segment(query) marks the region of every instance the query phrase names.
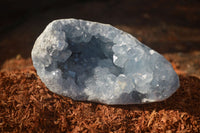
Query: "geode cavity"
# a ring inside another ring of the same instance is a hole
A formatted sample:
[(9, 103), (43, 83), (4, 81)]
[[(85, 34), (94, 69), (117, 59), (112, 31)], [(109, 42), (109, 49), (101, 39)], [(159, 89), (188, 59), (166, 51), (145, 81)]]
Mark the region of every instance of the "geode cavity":
[(51, 22), (37, 39), (32, 50), (32, 56), (33, 64), (37, 71), (37, 73), (41, 79), (50, 90), (58, 94), (70, 97), (76, 100), (85, 100), (105, 103), (108, 104), (131, 104), (149, 102), (164, 100), (173, 94), (179, 86), (179, 78), (168, 61), (162, 56), (155, 51), (146, 46), (140, 42), (134, 37), (129, 34), (118, 29), (110, 25), (81, 20), (71, 19), (62, 19)]

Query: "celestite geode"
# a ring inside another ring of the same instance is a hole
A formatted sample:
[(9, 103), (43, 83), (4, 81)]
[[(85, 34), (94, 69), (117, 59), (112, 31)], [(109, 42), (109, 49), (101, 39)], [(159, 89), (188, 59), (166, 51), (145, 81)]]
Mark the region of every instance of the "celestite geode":
[(37, 71), (37, 73), (41, 79), (52, 92), (69, 97), (76, 100), (83, 100), (99, 102), (109, 104), (134, 104), (164, 100), (173, 94), (179, 86), (179, 78), (168, 61), (162, 56), (155, 51), (146, 46), (140, 42), (134, 37), (129, 34), (118, 29), (108, 24), (104, 24), (100, 23), (74, 19), (61, 19), (51, 22), (37, 39), (32, 50), (32, 56), (33, 64)]

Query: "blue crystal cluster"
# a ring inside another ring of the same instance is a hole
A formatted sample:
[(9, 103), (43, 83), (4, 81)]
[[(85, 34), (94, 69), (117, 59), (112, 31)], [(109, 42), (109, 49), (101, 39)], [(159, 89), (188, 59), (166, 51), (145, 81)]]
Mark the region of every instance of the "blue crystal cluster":
[(140, 42), (134, 37), (129, 34), (118, 29), (108, 24), (104, 24), (100, 23), (74, 19), (62, 19), (51, 22), (37, 39), (32, 50), (32, 56), (33, 64), (37, 71), (37, 73), (41, 79), (52, 92), (69, 97), (76, 100), (83, 100), (99, 102), (107, 104), (134, 104), (164, 100), (173, 94), (179, 86), (179, 78), (168, 61), (162, 56), (155, 51), (146, 46)]

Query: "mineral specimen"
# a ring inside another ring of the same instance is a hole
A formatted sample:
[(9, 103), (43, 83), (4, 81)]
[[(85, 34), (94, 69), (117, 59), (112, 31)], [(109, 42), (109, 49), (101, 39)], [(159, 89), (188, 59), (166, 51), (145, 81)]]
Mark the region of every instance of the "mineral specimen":
[(37, 39), (32, 50), (32, 56), (33, 64), (37, 71), (37, 73), (41, 79), (50, 90), (58, 94), (70, 97), (76, 100), (83, 100), (99, 102), (107, 104), (134, 104), (164, 100), (173, 94), (179, 86), (179, 78), (168, 61), (162, 56), (155, 51), (144, 45), (131, 35), (116, 28), (110, 25), (87, 21), (74, 19), (62, 19), (51, 22)]

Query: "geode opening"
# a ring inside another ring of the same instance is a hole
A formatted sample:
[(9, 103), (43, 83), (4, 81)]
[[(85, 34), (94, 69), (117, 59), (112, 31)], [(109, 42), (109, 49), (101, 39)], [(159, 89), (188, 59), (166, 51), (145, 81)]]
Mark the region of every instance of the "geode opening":
[(179, 86), (179, 79), (177, 75), (174, 71), (170, 63), (162, 56), (155, 51), (142, 44), (135, 38), (129, 34), (115, 28), (110, 25), (81, 20), (71, 19), (67, 19), (63, 20), (57, 20), (50, 23), (36, 41), (33, 48), (32, 53), (33, 64), (37, 71), (37, 73), (48, 88), (55, 93), (70, 97), (76, 100), (86, 100), (100, 102), (108, 104), (127, 104), (140, 103), (164, 100), (174, 93)]
[[(110, 49), (113, 47), (105, 47), (106, 45), (111, 46), (115, 45), (113, 43), (109, 42), (106, 43), (97, 38), (93, 36), (88, 42), (74, 42), (68, 39), (66, 43), (68, 43), (67, 51), (70, 52), (71, 50), (71, 56), (64, 62), (57, 62), (58, 65), (57, 65), (59, 69), (63, 72), (62, 75), (63, 78), (66, 79), (69, 77), (73, 78), (75, 82), (80, 88), (81, 90), (86, 87), (85, 82), (90, 77), (94, 76), (94, 69), (99, 66), (104, 66), (104, 67), (109, 69), (110, 72), (116, 76), (117, 76), (122, 73), (122, 69), (114, 64), (112, 60), (113, 55), (113, 51)], [(85, 77), (86, 78), (81, 78), (81, 77)], [(109, 65), (107, 64), (109, 61)]]

